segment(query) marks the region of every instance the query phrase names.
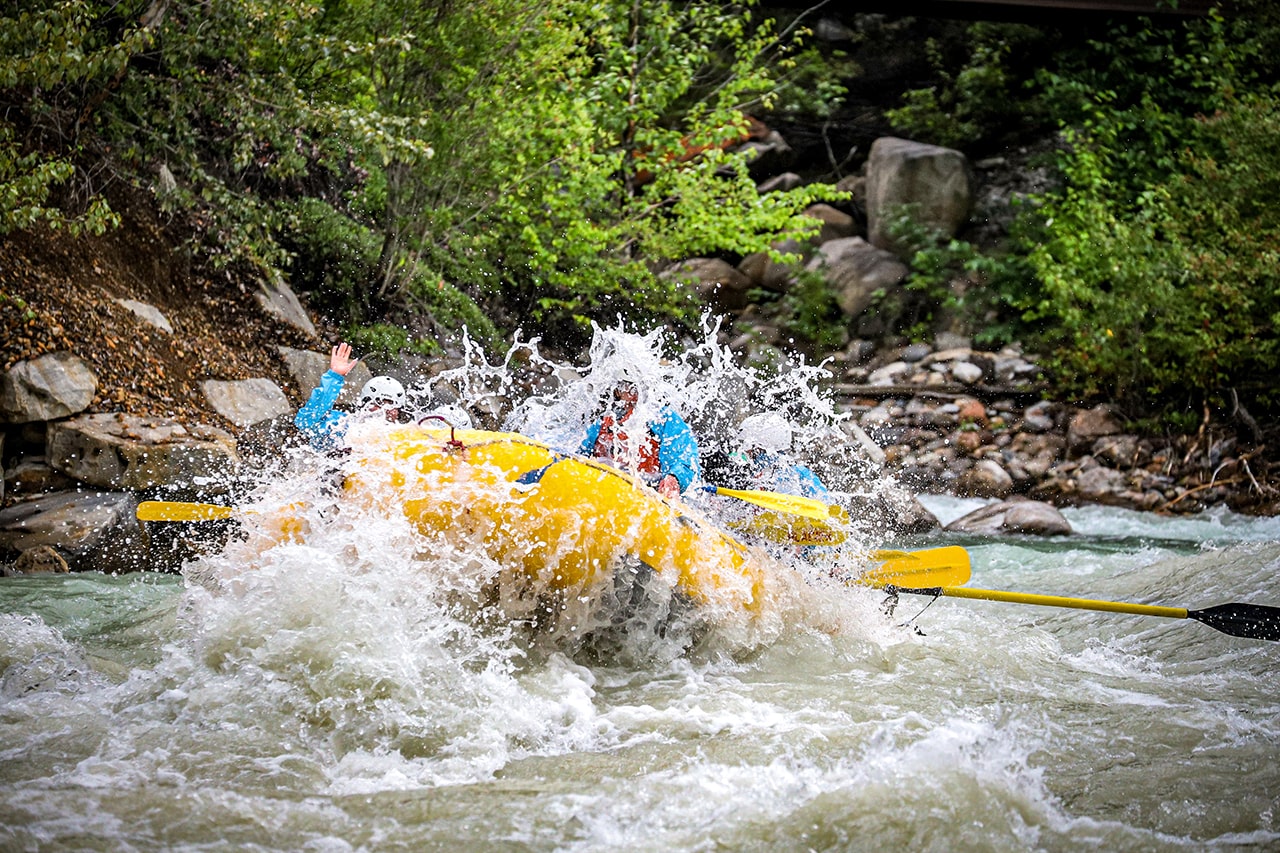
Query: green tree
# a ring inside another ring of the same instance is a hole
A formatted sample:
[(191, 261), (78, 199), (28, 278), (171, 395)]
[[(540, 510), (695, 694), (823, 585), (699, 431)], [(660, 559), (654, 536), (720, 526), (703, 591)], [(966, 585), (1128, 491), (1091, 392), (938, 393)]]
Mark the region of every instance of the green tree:
[[(748, 253), (817, 226), (800, 211), (834, 191), (820, 186), (761, 196), (748, 175), (746, 154), (725, 149), (748, 128), (748, 114), (768, 107), (801, 33), (779, 38), (768, 21), (753, 22), (750, 6), (707, 3), (478, 0), (474, 3), (344, 0), (312, 5), (270, 0), (136, 0), (113, 6), (67, 0), (46, 3), (40, 14), (69, 26), (89, 57), (74, 87), (49, 87), (70, 77), (57, 50), (66, 39), (17, 19), (5, 21), (5, 98), (31, 104), (23, 131), (54, 115), (58, 127), (88, 131), (105, 163), (156, 193), (190, 227), (192, 250), (205, 261), (270, 276), (284, 270), (359, 323), (387, 322), (431, 334), (480, 313), (476, 301), (507, 326), (525, 324), (572, 339), (593, 319), (679, 320), (688, 313), (685, 290), (655, 274), (670, 262), (695, 253)], [(0, 136), (0, 181), (6, 181), (14, 222), (42, 204), (40, 191), (66, 178), (64, 133), (48, 149)]]
[(123, 77), (129, 61), (150, 44), (161, 14), (153, 10), (139, 16), (134, 26), (107, 15), (111, 7), (86, 0), (36, 1), (20, 11), (0, 18), (0, 140), (0, 234), (44, 223), (48, 226), (101, 232), (119, 222), (86, 169), (77, 168), (76, 160), (92, 161), (96, 140), (88, 131), (97, 117), (97, 110)]
[(766, 249), (771, 241), (808, 232), (815, 223), (798, 215), (811, 202), (834, 194), (824, 187), (760, 196), (749, 176), (745, 155), (724, 150), (746, 133), (748, 110), (766, 106), (775, 86), (769, 68), (785, 66), (789, 44), (779, 44), (768, 22), (754, 27), (746, 8), (703, 3), (591, 3), (563, 0), (529, 13), (524, 5), (439, 21), (440, 51), (454, 51), (447, 67), (465, 69), (466, 79), (444, 81), (425, 90), (421, 106), (431, 118), (435, 159), (395, 188), (403, 199), (388, 207), (412, 212), (413, 231), (402, 229), (408, 253), (480, 299), (497, 294), (512, 317), (567, 341), (588, 334), (590, 319), (611, 320), (618, 314), (650, 322), (680, 318), (685, 312), (679, 287), (653, 274), (665, 262), (702, 252), (744, 253)]
[(947, 46), (938, 38), (929, 38), (924, 50), (937, 78), (930, 86), (905, 91), (901, 105), (885, 112), (897, 132), (933, 144), (966, 149), (1024, 134), (1043, 125), (1048, 119), (1046, 103), (1025, 82), (1032, 77), (1054, 39), (1041, 30), (1027, 25), (978, 22), (968, 25), (961, 45)]
[[(1274, 203), (1280, 157), (1274, 144), (1280, 101), (1277, 90), (1254, 85), (1263, 63), (1258, 42), (1243, 31), (1244, 21), (1229, 23), (1214, 14), (1175, 37), (1182, 54), (1170, 67), (1184, 78), (1176, 91), (1133, 92), (1126, 103), (1111, 89), (1096, 92), (1087, 118), (1068, 130), (1061, 162), (1064, 190), (1046, 198), (1039, 214), (1045, 223), (1044, 240), (1030, 255), (1043, 288), (1027, 317), (1047, 324), (1046, 339), (1055, 346), (1058, 374), (1085, 394), (1101, 393), (1126, 400), (1141, 408), (1182, 399), (1188, 392), (1209, 400), (1237, 388), (1267, 401), (1277, 366), (1277, 321), (1280, 317), (1280, 279), (1275, 271), (1280, 234)], [(1154, 34), (1140, 39), (1161, 57)], [(1117, 66), (1130, 68), (1129, 59), (1116, 57)]]

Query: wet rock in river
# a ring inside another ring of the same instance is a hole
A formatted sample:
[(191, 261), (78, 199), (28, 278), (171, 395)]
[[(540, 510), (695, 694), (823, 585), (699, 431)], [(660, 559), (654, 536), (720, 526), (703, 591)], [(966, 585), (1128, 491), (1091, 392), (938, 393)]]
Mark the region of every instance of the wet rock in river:
[(55, 493), (19, 503), (0, 511), (0, 557), (11, 559), (33, 549), (44, 547), (56, 548), (72, 571), (134, 571), (147, 568), (148, 541), (146, 533), (134, 516), (137, 500), (131, 493), (67, 491)]
[(1070, 523), (1053, 505), (1044, 502), (1022, 499), (1007, 501), (987, 506), (968, 514), (945, 526), (947, 531), (981, 534), (1016, 533), (1047, 536), (1069, 535), (1073, 532)]

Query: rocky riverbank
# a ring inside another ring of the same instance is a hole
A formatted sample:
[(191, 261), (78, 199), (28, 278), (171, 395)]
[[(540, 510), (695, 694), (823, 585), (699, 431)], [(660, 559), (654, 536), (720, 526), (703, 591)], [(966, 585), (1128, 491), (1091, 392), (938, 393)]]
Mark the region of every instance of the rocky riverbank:
[(858, 423), (883, 450), (885, 468), (907, 486), (923, 491), (997, 498), (1021, 496), (1061, 506), (1092, 503), (1165, 513), (1195, 512), (1220, 504), (1245, 513), (1273, 514), (1279, 509), (1275, 463), (1264, 445), (1241, 440), (1248, 427), (1213, 422), (1207, 415), (1194, 433), (1153, 436), (1142, 432), (1106, 402), (1084, 405), (1054, 399), (1049, 383), (1042, 379), (1034, 359), (1013, 348), (987, 353), (964, 346), (935, 350), (920, 344), (879, 352), (867, 363), (847, 372), (864, 384), (837, 384), (834, 389)]
[[(224, 500), (264, 451), (291, 440), (291, 416), (326, 367), (328, 346), (339, 334), (310, 312), (284, 281), (196, 268), (181, 259), (182, 234), (162, 221), (144, 194), (121, 199), (124, 227), (105, 236), (72, 239), (61, 233), (21, 233), (0, 239), (0, 455), (4, 471), (0, 505), (0, 566), (6, 571), (173, 569), (185, 552), (179, 538), (157, 535), (133, 517), (138, 499)], [(1205, 413), (1198, 430), (1155, 436), (1100, 400), (1082, 404), (1058, 399), (1035, 357), (1016, 348), (987, 353), (962, 336), (938, 334), (933, 344), (896, 345), (864, 335), (875, 328), (874, 293), (900, 285), (906, 269), (876, 229), (876, 210), (902, 200), (903, 186), (923, 187), (943, 209), (938, 224), (957, 230), (983, 188), (967, 185), (971, 171), (958, 153), (891, 139), (849, 189), (865, 201), (866, 228), (850, 212), (819, 204), (810, 212), (823, 226), (811, 245), (791, 247), (803, 260), (790, 268), (756, 255), (732, 264), (721, 258), (693, 259), (670, 272), (690, 282), (707, 307), (728, 317), (723, 342), (748, 361), (783, 338), (748, 301), (750, 292), (791, 288), (799, 268), (824, 277), (857, 337), (826, 357), (836, 409), (850, 414), (845, 431), (872, 463), (912, 492), (946, 492), (1010, 500), (971, 520), (976, 529), (1066, 533), (1053, 507), (1090, 502), (1157, 512), (1194, 512), (1217, 504), (1254, 513), (1280, 513), (1280, 462), (1268, 449), (1276, 437), (1241, 413)], [(888, 530), (917, 531), (935, 523), (918, 507), (875, 507)], [(409, 381), (456, 364), (447, 357), (434, 362), (388, 365)], [(473, 412), (482, 424), (496, 427), (503, 403)]]

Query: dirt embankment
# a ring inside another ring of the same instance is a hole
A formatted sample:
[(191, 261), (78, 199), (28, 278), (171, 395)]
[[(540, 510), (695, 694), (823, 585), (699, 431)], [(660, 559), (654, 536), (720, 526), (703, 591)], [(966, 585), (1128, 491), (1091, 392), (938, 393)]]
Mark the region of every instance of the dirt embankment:
[[(180, 421), (228, 426), (207, 404), (198, 384), (207, 379), (271, 378), (295, 396), (276, 350), (278, 344), (315, 349), (322, 343), (263, 313), (251, 295), (255, 284), (235, 272), (203, 269), (191, 263), (183, 249), (180, 228), (163, 222), (145, 194), (116, 193), (111, 205), (122, 215), (124, 225), (101, 236), (72, 237), (65, 232), (42, 229), (0, 236), (0, 370), (8, 370), (14, 363), (54, 351), (69, 350), (89, 364), (99, 379), (99, 390), (89, 410), (165, 415)], [(153, 305), (165, 316), (174, 331), (163, 331), (120, 303), (125, 299)]]

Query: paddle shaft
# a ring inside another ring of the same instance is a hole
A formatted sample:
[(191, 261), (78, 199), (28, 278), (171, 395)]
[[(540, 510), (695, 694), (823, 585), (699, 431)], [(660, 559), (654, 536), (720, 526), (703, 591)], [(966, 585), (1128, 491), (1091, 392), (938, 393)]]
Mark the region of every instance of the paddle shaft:
[(847, 517), (839, 505), (829, 505), (813, 498), (797, 495), (759, 490), (737, 490), (708, 484), (704, 489), (715, 494), (734, 498), (779, 512), (795, 515), (819, 521), (839, 521)]
[(987, 600), (1035, 605), (1123, 613), (1171, 618), (1187, 618), (1188, 610), (1184, 608), (1126, 603), (1038, 594), (956, 587), (937, 587), (928, 589), (899, 589), (904, 592), (983, 600)]
[(236, 508), (206, 503), (159, 501), (144, 501), (139, 504), (136, 511), (136, 517), (143, 521), (163, 521), (186, 522), (228, 519), (243, 511)]
[(1205, 624), (1221, 632), (1240, 637), (1280, 641), (1280, 608), (1246, 603), (1231, 603), (1198, 610), (1189, 610), (1185, 608), (1138, 604), (1004, 591), (953, 587), (909, 588), (886, 585), (887, 590), (914, 594), (995, 601), (1181, 619), (1188, 618)]

